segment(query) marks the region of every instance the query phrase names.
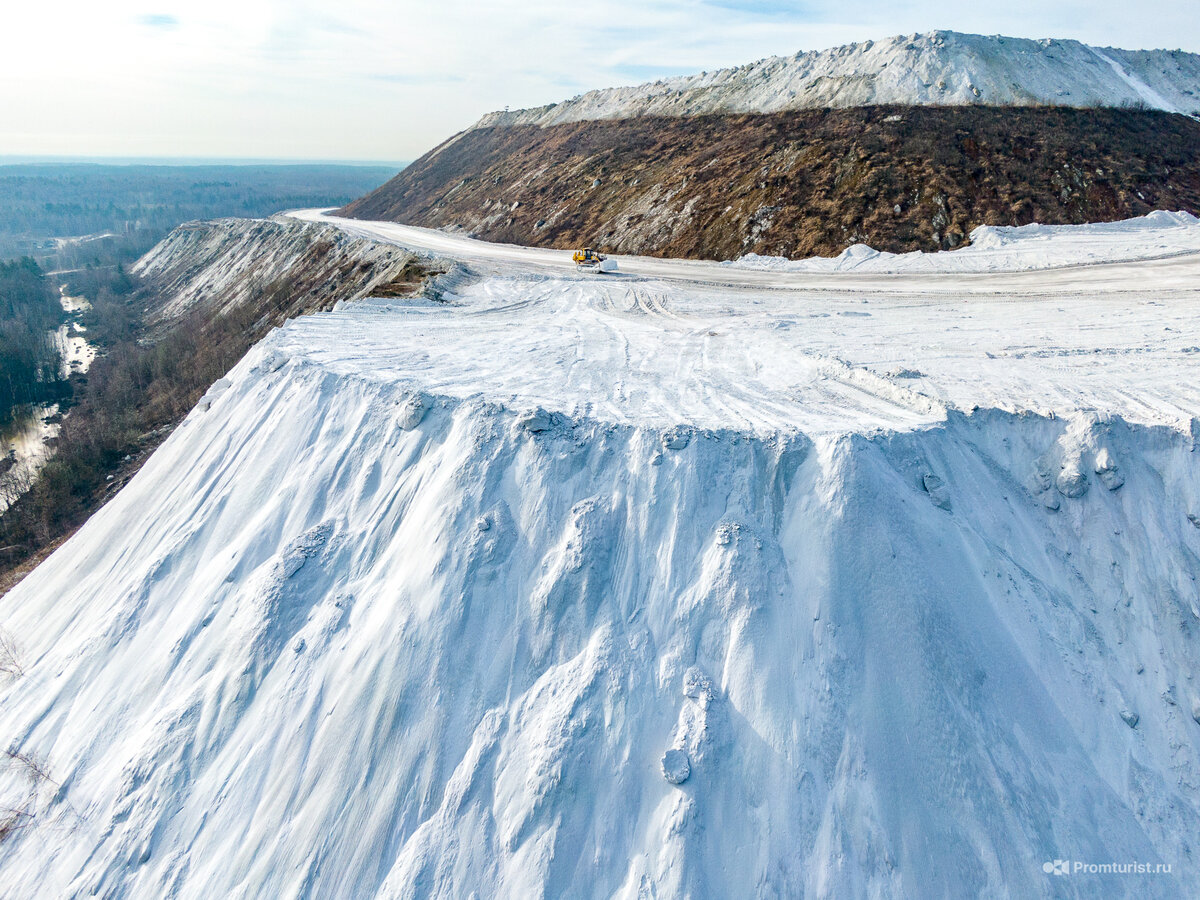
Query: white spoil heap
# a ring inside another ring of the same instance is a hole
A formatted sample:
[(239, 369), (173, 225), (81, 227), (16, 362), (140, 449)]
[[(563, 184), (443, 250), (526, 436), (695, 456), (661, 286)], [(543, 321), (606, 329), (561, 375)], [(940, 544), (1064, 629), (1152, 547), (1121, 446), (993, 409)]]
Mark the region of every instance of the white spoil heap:
[[(1200, 306), (1195, 287), (1071, 295), (922, 296), (694, 288), (678, 282), (552, 278), (515, 267), (463, 287), (449, 303), (364, 301), (288, 323), (222, 379), (125, 489), (3, 600), (0, 623), (20, 656), (0, 692), (0, 737), (12, 752), (0, 801), (29, 815), (0, 845), (0, 882), (9, 896), (382, 897), (1112, 896), (1175, 897), (1200, 894), (1194, 824), (1200, 814), (1200, 587), (1200, 479), (1194, 349)], [(1170, 874), (1052, 873), (1059, 859), (1173, 866)]]

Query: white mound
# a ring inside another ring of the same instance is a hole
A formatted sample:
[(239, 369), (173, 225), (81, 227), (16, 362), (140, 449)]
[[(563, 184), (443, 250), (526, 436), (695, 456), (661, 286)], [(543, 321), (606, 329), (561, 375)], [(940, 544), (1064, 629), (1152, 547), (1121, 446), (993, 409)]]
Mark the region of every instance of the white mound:
[[(0, 804), (28, 813), (0, 845), (0, 883), (12, 897), (304, 897), (1197, 896), (1194, 833), (1200, 810), (1200, 647), (1200, 478), (1194, 344), (1200, 312), (1197, 291), (975, 298), (737, 292), (628, 279), (550, 278), (527, 272), (475, 281), (442, 307), (367, 299), (280, 328), (222, 380), (122, 492), (4, 599), (0, 627), (19, 646), (0, 693), (0, 734), (11, 755)], [(1052, 872), (1061, 860), (1172, 867), (1170, 873)]]
[(596, 90), (547, 107), (489, 113), (475, 127), (528, 124), (547, 125), (576, 121), (654, 115), (675, 116), (893, 104), (908, 105), (1043, 105), (1089, 107), (1143, 107), (1200, 115), (1200, 55), (1166, 50), (1136, 51), (1092, 47), (1073, 40), (1035, 40), (934, 31), (767, 59), (735, 68), (661, 80), (650, 84)]
[(957, 250), (928, 253), (917, 251), (901, 254), (878, 251), (864, 244), (853, 245), (834, 258), (817, 257), (799, 260), (749, 254), (724, 265), (749, 270), (816, 273), (855, 272), (884, 274), (897, 273), (982, 273), (996, 271), (1023, 271), (1057, 267), (1151, 259), (1200, 251), (1200, 219), (1186, 212), (1156, 211), (1145, 216), (1115, 222), (1078, 225), (979, 226), (970, 233), (970, 244)]
[[(580, 896), (753, 896), (754, 892), (974, 896), (999, 886), (1021, 897), (1050, 892), (1041, 861), (1058, 858), (1176, 863), (1175, 874), (1136, 882), (1140, 897), (1177, 897), (1200, 889), (1187, 857), (1197, 798), (1196, 647), (1198, 530), (1185, 517), (1200, 501), (1190, 437), (1111, 422), (982, 414), (887, 438), (698, 432), (683, 450), (663, 451), (660, 431), (558, 417), (536, 434), (488, 403), (436, 400), (419, 425), (409, 428), (407, 388), (297, 360), (273, 373), (246, 363), (207, 411), (193, 415), (123, 492), (7, 598), (2, 626), (21, 641), (25, 673), (4, 692), (0, 726), (11, 746), (40, 760), (53, 782), (30, 802), (34, 822), (0, 847), (0, 876), (14, 896)], [(1119, 492), (1096, 483), (1074, 498), (1038, 481), (1041, 468), (1076, 467), (1089, 479), (1101, 451), (1126, 474)], [(1122, 893), (1121, 876), (1084, 875), (1055, 887), (1065, 897)], [(933, 472), (950, 498), (949, 510), (925, 488)], [(1041, 492), (1054, 492), (1064, 508), (1049, 512)]]

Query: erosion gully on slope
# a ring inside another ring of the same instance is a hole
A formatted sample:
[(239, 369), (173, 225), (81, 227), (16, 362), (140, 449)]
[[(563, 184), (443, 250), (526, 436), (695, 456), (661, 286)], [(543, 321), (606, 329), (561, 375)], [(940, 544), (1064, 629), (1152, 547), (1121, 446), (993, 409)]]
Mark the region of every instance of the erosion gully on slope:
[[(1196, 684), (1200, 556), (1199, 393), (1192, 377), (1200, 307), (1189, 257), (1076, 270), (980, 277), (973, 297), (946, 278), (877, 276), (799, 293), (796, 281), (714, 285), (707, 265), (601, 281), (468, 245), (474, 278), (458, 277), (445, 301), (365, 299), (278, 328), (217, 384), (124, 490), (6, 598), (0, 626), (21, 643), (21, 673), (0, 693), (0, 734), (55, 781), (25, 799), (36, 823), (0, 846), (0, 881), (24, 895), (175, 896), (583, 897), (882, 896), (1178, 897), (1200, 893), (1193, 823), (1200, 814), (1200, 697)], [(1042, 864), (1055, 858), (1170, 864), (1171, 873), (1138, 879), (1090, 872), (1054, 881)]]

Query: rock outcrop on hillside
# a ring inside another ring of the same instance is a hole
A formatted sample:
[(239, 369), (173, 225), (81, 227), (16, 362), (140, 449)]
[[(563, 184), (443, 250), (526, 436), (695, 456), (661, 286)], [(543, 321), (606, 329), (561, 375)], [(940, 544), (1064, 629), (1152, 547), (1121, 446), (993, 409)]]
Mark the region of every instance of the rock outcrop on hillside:
[(727, 259), (750, 253), (790, 257), (835, 255), (856, 242), (893, 252), (955, 248), (979, 225), (1068, 224), (1123, 219), (1159, 209), (1200, 210), (1200, 123), (1183, 116), (1151, 110), (918, 106), (796, 111), (767, 114), (641, 117), (550, 125), (490, 126), (467, 131), (420, 158), (389, 183), (342, 209), (342, 215), (469, 231), (483, 239), (562, 248), (588, 243), (611, 252)]
[(430, 271), (446, 268), (396, 246), (354, 237), (334, 227), (280, 217), (260, 220), (226, 219), (182, 224), (137, 262), (133, 272), (149, 282), (154, 300), (152, 319), (167, 325), (200, 308), (218, 314), (252, 307), (270, 321), (331, 309), (339, 301), (350, 301), (376, 292), (395, 293), (418, 289)]

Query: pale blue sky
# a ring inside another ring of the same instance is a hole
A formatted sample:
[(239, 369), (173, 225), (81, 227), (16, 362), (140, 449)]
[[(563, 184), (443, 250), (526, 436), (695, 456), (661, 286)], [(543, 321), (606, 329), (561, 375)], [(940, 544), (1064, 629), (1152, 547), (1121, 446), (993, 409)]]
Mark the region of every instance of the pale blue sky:
[(491, 109), (537, 105), (566, 98), (585, 90), (749, 62), (762, 57), (937, 28), (1025, 37), (1062, 37), (1127, 48), (1178, 48), (1200, 52), (1199, 0), (1048, 2), (1041, 0), (958, 5), (926, 0), (911, 2), (696, 0), (618, 0), (586, 3), (443, 0), (420, 2), (277, 0), (46, 0), (6, 10), (0, 38), (0, 155), (201, 156), (318, 159), (412, 159)]

